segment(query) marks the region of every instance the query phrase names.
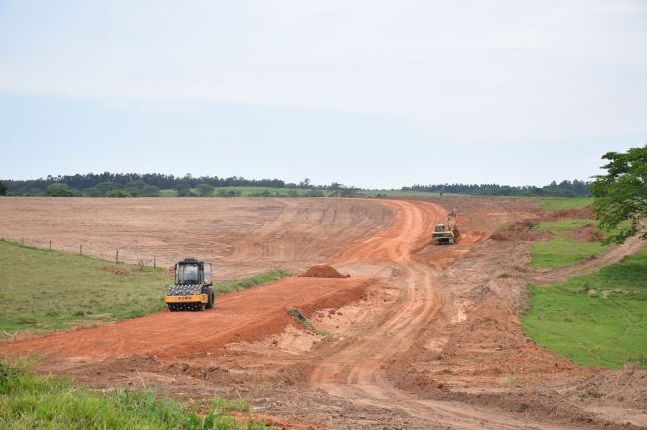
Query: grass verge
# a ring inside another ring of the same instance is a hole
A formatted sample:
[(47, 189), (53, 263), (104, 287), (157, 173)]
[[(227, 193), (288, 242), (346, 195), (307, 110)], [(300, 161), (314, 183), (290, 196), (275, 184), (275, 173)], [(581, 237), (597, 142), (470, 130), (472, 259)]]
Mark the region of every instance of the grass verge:
[(0, 301), (4, 309), (0, 316), (0, 338), (10, 337), (17, 332), (29, 331), (36, 334), (54, 330), (137, 317), (160, 310), (165, 305), (162, 300), (169, 277), (163, 269), (124, 264), (109, 263), (88, 257), (26, 247), (0, 240)]
[[(191, 410), (171, 398), (162, 396), (151, 390), (141, 392), (117, 388), (114, 392), (104, 393), (77, 387), (68, 379), (30, 374), (24, 366), (8, 364), (0, 361), (0, 428), (23, 429), (43, 428), (52, 429), (245, 429), (253, 430), (269, 428), (262, 422), (255, 422), (249, 412), (249, 406), (243, 402), (234, 402), (218, 399), (211, 404), (206, 413), (199, 413), (199, 406)], [(232, 412), (244, 412), (248, 417), (238, 421), (228, 414)]]
[(617, 368), (628, 362), (647, 369), (647, 248), (637, 255), (628, 257), (623, 262), (603, 268), (597, 273), (571, 279), (562, 283), (545, 286), (530, 286), (531, 297), (529, 310), (523, 317), (524, 331), (539, 344), (554, 352), (566, 356), (578, 364)]
[(217, 282), (214, 281), (213, 288), (217, 295), (238, 291), (255, 286), (273, 282), (288, 277), (292, 276), (292, 274), (281, 269), (274, 269), (270, 271), (250, 277), (230, 280)]
[[(0, 313), (0, 339), (12, 338), (20, 333), (38, 335), (55, 330), (94, 325), (107, 322), (139, 317), (165, 309), (163, 298), (173, 278), (165, 269), (110, 263), (89, 257), (32, 248), (0, 240), (0, 299), (3, 309)], [(277, 269), (251, 277), (214, 283), (214, 291), (221, 294), (271, 282), (292, 275), (282, 270)]]

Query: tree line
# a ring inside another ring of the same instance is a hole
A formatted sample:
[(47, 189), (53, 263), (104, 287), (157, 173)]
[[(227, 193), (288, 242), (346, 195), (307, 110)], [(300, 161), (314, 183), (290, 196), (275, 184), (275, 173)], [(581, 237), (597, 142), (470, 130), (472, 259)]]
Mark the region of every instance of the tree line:
[(273, 179), (251, 180), (236, 176), (228, 178), (211, 177), (207, 176), (195, 177), (189, 174), (181, 177), (177, 176), (153, 173), (142, 174), (134, 173), (115, 173), (105, 172), (100, 174), (91, 173), (87, 174), (62, 175), (30, 180), (4, 180), (5, 194), (23, 196), (42, 196), (46, 195), (57, 196), (119, 197), (150, 197), (159, 196), (162, 190), (175, 190), (179, 196), (200, 195), (206, 195), (216, 187), (252, 186), (282, 188), (286, 186), (284, 181)]
[[(3, 180), (0, 184), (0, 195), (31, 196), (75, 196), (98, 197), (153, 197), (161, 195), (162, 190), (172, 190), (176, 196), (217, 196), (234, 197), (242, 194), (234, 190), (221, 188), (244, 187), (253, 187), (283, 189), (289, 190), (283, 195), (317, 197), (330, 196), (353, 197), (363, 194), (359, 188), (334, 182), (329, 185), (313, 185), (308, 178), (298, 183), (288, 183), (279, 179), (248, 179), (238, 176), (223, 178), (216, 176), (206, 176), (194, 177), (189, 174), (178, 176), (153, 173), (144, 174), (132, 173), (115, 173), (105, 172), (100, 174), (88, 174), (62, 175), (30, 180)], [(492, 184), (450, 184), (416, 185), (402, 187), (399, 191), (416, 191), (443, 194), (455, 194), (485, 196), (528, 196), (569, 197), (588, 196), (590, 182), (575, 180), (565, 180), (559, 183), (555, 181), (543, 187), (531, 186), (515, 186)], [(270, 191), (261, 191), (259, 195), (272, 196)]]
[[(69, 175), (49, 176), (45, 178), (25, 180), (3, 180), (0, 184), (0, 195), (29, 196), (55, 196), (72, 197), (76, 196), (95, 197), (153, 197), (160, 196), (163, 190), (169, 190), (178, 196), (212, 196), (235, 197), (242, 194), (231, 187), (255, 187), (294, 190), (293, 194), (286, 191), (285, 195), (318, 197), (331, 196), (353, 197), (358, 195), (359, 188), (334, 182), (329, 185), (313, 185), (308, 178), (298, 183), (288, 183), (279, 179), (249, 179), (239, 176), (224, 178), (216, 176), (205, 176), (195, 177), (190, 174), (179, 176), (151, 173), (146, 174), (132, 173), (115, 173), (106, 172), (99, 174), (94, 173)], [(270, 191), (259, 191), (258, 196), (272, 196)]]
[(480, 196), (527, 196), (550, 197), (584, 197), (589, 195), (589, 186), (591, 182), (576, 180), (571, 181), (565, 180), (559, 183), (553, 181), (548, 185), (542, 187), (532, 186), (513, 186), (493, 184), (474, 184), (470, 185), (462, 184), (415, 185), (410, 187), (403, 187), (402, 191), (417, 191), (437, 193), (441, 193), (462, 194)]

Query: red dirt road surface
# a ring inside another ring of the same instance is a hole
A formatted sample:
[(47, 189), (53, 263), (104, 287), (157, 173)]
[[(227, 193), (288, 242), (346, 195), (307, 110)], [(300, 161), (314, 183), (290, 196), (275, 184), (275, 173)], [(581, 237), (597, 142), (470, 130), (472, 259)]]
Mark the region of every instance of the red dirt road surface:
[[(72, 249), (85, 242), (87, 253), (101, 256), (110, 249), (123, 249), (125, 254), (155, 255), (156, 261), (166, 265), (190, 255), (213, 262), (216, 278), (248, 275), (278, 266), (303, 275), (218, 298), (215, 309), (203, 312), (162, 312), (142, 318), (0, 345), (0, 355), (35, 354), (46, 357), (39, 366), (42, 371), (70, 375), (82, 383), (109, 388), (121, 384), (136, 387), (157, 386), (191, 402), (208, 401), (215, 396), (240, 396), (248, 398), (257, 416), (265, 416), (278, 428), (317, 429), (357, 428), (418, 429), (440, 428), (481, 429), (647, 428), (647, 372), (627, 367), (615, 372), (580, 367), (537, 346), (521, 332), (520, 316), (527, 304), (525, 285), (587, 273), (639, 250), (643, 244), (636, 242), (612, 249), (602, 258), (564, 270), (535, 272), (528, 269), (531, 234), (521, 231), (522, 221), (539, 219), (541, 213), (527, 201), (445, 197), (431, 201), (336, 199), (0, 199), (2, 235), (55, 241)], [(456, 246), (433, 246), (428, 233), (457, 206), (462, 237)], [(309, 319), (315, 330), (305, 330), (286, 311), (293, 306)]]

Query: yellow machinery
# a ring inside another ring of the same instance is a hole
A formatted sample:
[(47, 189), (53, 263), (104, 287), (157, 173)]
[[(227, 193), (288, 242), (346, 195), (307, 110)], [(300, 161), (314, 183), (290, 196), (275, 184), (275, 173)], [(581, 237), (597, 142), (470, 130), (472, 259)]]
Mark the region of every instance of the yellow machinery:
[(214, 292), (212, 288), (212, 282), (205, 279), (211, 276), (210, 264), (206, 264), (209, 269), (205, 277), (205, 263), (196, 259), (188, 258), (175, 264), (175, 282), (169, 288), (165, 301), (170, 311), (187, 310), (204, 310), (206, 307), (210, 309), (214, 307)]
[(458, 216), (458, 210), (459, 209), (455, 208), (447, 215), (447, 219), (446, 223), (437, 224), (432, 234), (432, 238), (437, 245), (450, 244), (455, 244), (459, 236), (458, 223), (457, 214)]

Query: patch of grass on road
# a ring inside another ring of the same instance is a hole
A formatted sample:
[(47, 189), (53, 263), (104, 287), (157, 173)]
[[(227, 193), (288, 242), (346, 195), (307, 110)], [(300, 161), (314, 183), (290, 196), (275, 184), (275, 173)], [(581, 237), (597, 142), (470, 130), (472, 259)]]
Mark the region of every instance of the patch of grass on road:
[(642, 367), (647, 367), (647, 248), (637, 255), (628, 257), (623, 262), (603, 268), (595, 274), (574, 278), (562, 283), (545, 286), (531, 286), (530, 310), (523, 316), (524, 331), (539, 344), (556, 353), (566, 356), (578, 364), (617, 368), (628, 361)]
[[(249, 405), (238, 401), (234, 402), (217, 399), (207, 409), (208, 413), (201, 413), (198, 405), (192, 410), (172, 399), (150, 390), (141, 392), (124, 389), (117, 389), (108, 393), (97, 392), (86, 388), (77, 388), (70, 380), (48, 376), (31, 375), (23, 365), (11, 365), (0, 361), (0, 428), (23, 429), (41, 428), (54, 429), (185, 429), (243, 429), (252, 430), (269, 429), (263, 422), (255, 422), (249, 412)], [(238, 424), (232, 416), (225, 415), (233, 412), (244, 412), (248, 417)]]

